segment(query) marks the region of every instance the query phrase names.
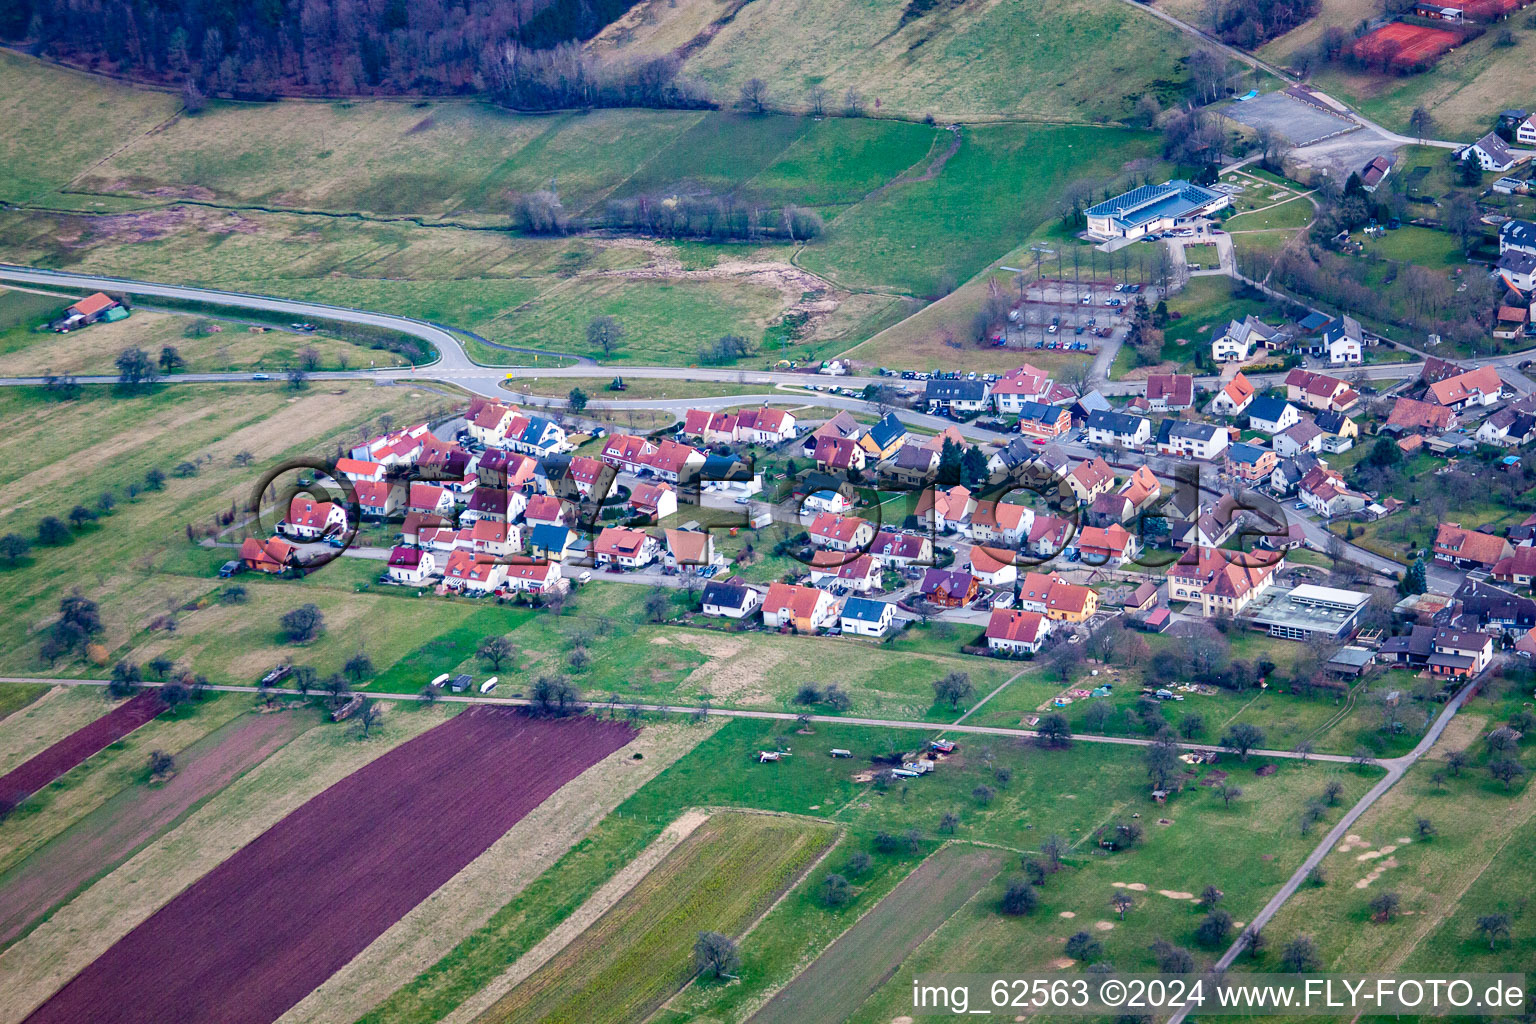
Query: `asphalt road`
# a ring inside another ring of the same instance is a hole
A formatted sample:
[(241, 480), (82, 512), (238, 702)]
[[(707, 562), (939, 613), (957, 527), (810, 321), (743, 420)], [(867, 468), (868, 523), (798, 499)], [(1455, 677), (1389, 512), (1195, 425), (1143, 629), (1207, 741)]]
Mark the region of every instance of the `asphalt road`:
[[(1344, 837), (1357, 819), (1400, 780), (1409, 768), (1431, 749), (1451, 720), (1468, 698), (1475, 684), (1469, 681), (1450, 701), (1410, 753), (1400, 757), (1376, 762), (1387, 769), (1387, 774), (1358, 801), (1325, 836), (1281, 888), (1246, 926), (1247, 930), (1261, 930), (1305, 882), (1309, 874)], [(1214, 965), (1213, 972), (1219, 973), (1228, 969), (1246, 947), (1246, 939), (1241, 935)], [(1187, 1015), (1188, 1009), (1181, 1009), (1169, 1018), (1167, 1024), (1181, 1024)], [(1494, 671), (1492, 666), (1484, 672)]]

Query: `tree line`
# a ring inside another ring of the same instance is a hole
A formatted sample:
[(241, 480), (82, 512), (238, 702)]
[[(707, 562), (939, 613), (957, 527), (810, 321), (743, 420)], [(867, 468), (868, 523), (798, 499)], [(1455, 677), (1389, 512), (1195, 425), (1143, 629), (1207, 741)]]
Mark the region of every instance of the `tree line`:
[(731, 196), (681, 196), (644, 195), (608, 201), (600, 215), (576, 218), (567, 212), (557, 193), (549, 189), (516, 196), (512, 203), (511, 217), (516, 228), (527, 233), (562, 235), (581, 230), (608, 229), (667, 238), (689, 238), (754, 241), (771, 237), (801, 243), (821, 236), (825, 225), (818, 212), (789, 203), (780, 207)]

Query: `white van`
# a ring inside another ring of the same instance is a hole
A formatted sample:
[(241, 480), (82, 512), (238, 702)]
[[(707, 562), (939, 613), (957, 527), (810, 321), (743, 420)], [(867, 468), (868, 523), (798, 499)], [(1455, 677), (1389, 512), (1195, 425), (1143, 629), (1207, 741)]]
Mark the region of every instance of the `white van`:
[(498, 677), (493, 676), (484, 681), (479, 688), (480, 694), (485, 694), (494, 690), (498, 681)]

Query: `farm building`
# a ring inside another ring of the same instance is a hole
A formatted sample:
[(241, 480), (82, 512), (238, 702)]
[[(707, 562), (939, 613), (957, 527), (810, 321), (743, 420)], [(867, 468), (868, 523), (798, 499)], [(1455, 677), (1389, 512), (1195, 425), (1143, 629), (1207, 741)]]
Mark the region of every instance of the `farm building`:
[(67, 307), (63, 317), (51, 324), (52, 330), (62, 333), (100, 321), (116, 321), (126, 318), (129, 314), (128, 309), (104, 293), (97, 292)]

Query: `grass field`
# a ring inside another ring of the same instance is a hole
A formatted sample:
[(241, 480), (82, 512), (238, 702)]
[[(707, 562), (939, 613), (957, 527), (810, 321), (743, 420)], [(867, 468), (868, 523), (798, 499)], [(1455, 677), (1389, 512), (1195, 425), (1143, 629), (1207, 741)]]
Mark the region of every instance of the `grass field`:
[[(741, 83), (756, 75), (767, 80), (773, 105), (807, 110), (807, 90), (814, 84), (826, 89), (828, 110), (841, 110), (846, 89), (857, 88), (872, 112), (915, 118), (930, 114), (944, 120), (973, 120), (997, 115), (1085, 121), (1123, 118), (1143, 90), (1169, 98), (1184, 76), (1180, 62), (1189, 47), (1174, 29), (1106, 0), (1097, 0), (1063, 11), (1037, 2), (941, 5), (914, 19), (904, 19), (902, 5), (788, 0), (741, 8), (686, 60), (685, 71), (703, 78), (725, 101), (733, 100)], [(720, 0), (650, 1), (596, 40), (597, 49), (622, 56), (669, 52), (731, 7)], [(1079, 88), (1085, 79), (1105, 84), (1101, 90)], [(999, 37), (1012, 41), (1005, 51), (993, 45)]]
[[(1516, 14), (1476, 39), (1443, 56), (1430, 71), (1408, 76), (1383, 75), (1330, 69), (1314, 77), (1320, 87), (1395, 131), (1409, 133), (1407, 121), (1414, 107), (1427, 108), (1436, 122), (1436, 137), (1472, 141), (1489, 131), (1498, 112), (1508, 107), (1505, 96), (1528, 93), (1536, 86), (1536, 32), (1523, 15)], [(1507, 27), (1513, 34), (1516, 45), (1505, 47), (1494, 45), (1498, 33)]]
[(138, 347), (157, 359), (163, 347), (174, 347), (184, 362), (181, 372), (263, 371), (276, 373), (300, 363), (299, 351), (312, 348), (319, 356), (321, 369), (373, 366), (404, 366), (408, 360), (392, 352), (362, 348), (322, 334), (298, 334), (286, 331), (252, 331), (248, 325), (136, 309), (128, 319), (114, 323), (104, 322), (62, 335), (46, 331), (46, 326), (72, 299), (0, 288), (0, 373), (9, 377), (51, 373), (82, 375), (117, 373), (114, 360), (124, 348)]
[(1002, 856), (996, 852), (965, 846), (947, 846), (914, 871), (750, 1020), (753, 1024), (790, 1024), (813, 1019), (846, 1019), (923, 941), (991, 881), (1001, 867)]
[(626, 1020), (645, 1016), (693, 976), (692, 947), (701, 930), (740, 936), (835, 838), (835, 829), (817, 822), (773, 816), (721, 814), (702, 825), (612, 909), (544, 967), (482, 1015), (481, 1022), (502, 1022), (567, 1019), (597, 1022)]
[(1284, 229), (1298, 230), (1310, 224), (1314, 215), (1314, 210), (1309, 201), (1303, 198), (1279, 200), (1276, 204), (1265, 203), (1250, 212), (1236, 215), (1223, 223), (1224, 229), (1231, 232)]

